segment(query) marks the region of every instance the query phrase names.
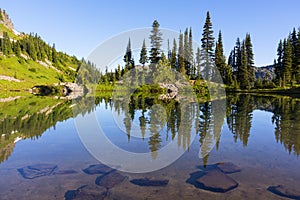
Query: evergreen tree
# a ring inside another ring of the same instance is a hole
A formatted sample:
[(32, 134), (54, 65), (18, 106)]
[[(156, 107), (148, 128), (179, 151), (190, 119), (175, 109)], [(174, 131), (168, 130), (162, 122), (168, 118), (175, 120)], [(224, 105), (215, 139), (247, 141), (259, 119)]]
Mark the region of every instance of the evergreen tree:
[(147, 53), (147, 52), (145, 40), (144, 38), (143, 43), (140, 55), (140, 61), (139, 62), (145, 66), (145, 62), (146, 64), (148, 60)]
[(290, 83), (291, 83), (292, 79), (292, 57), (293, 59), (292, 50), (292, 45), (291, 38), (286, 39), (288, 40), (284, 40), (283, 45), (283, 64), (283, 85), (285, 86)]
[(255, 80), (254, 65), (254, 57), (252, 45), (250, 34), (246, 34), (245, 43), (246, 52), (247, 64), (248, 78), (250, 86), (251, 87), (255, 86), (254, 85)]
[[(52, 51), (52, 62), (55, 64), (59, 63), (58, 62), (58, 58), (57, 53), (55, 48), (55, 44), (53, 44)], [(36, 58), (35, 54), (36, 53), (31, 53), (31, 57), (35, 60), (35, 56)]]
[(237, 38), (235, 49), (235, 67), (234, 65), (235, 70), (233, 71), (237, 70), (241, 67), (242, 61), (242, 56), (241, 45), (240, 40), (241, 39)]
[(241, 50), (241, 65), (238, 69), (238, 75), (237, 80), (238, 80), (240, 84), (240, 88), (243, 89), (249, 89), (249, 81), (247, 65), (247, 54), (244, 40), (242, 43)]
[(184, 33), (184, 56), (185, 70), (187, 75), (190, 76), (190, 54), (189, 37), (188, 29), (187, 27)]
[(191, 76), (194, 77), (195, 77), (195, 72), (196, 70), (194, 62), (194, 58), (193, 45), (193, 38), (192, 33), (192, 29), (190, 26), (189, 33), (189, 60), (191, 67), (190, 65), (191, 71)]
[(203, 30), (201, 42), (202, 42), (201, 49), (201, 54), (202, 64), (201, 64), (204, 71), (204, 76), (205, 80), (210, 80), (211, 78), (211, 73), (214, 56), (214, 50), (213, 52), (214, 43), (214, 39), (213, 35), (212, 24), (210, 18), (210, 14), (211, 13), (207, 12), (206, 20), (204, 25)]
[(115, 72), (116, 76), (116, 80), (120, 80), (122, 75), (121, 74), (121, 67), (119, 64), (116, 70), (116, 74)]
[(157, 64), (160, 59), (161, 49), (162, 37), (162, 33), (160, 31), (159, 26), (160, 26), (157, 20), (156, 19), (153, 23), (150, 38), (151, 46), (150, 55), (150, 59), (152, 64)]
[(1, 7), (0, 10), (0, 21), (3, 21), (3, 17)]
[(128, 43), (124, 57), (124, 59), (123, 59), (125, 63), (125, 68), (127, 71), (133, 68), (134, 68), (134, 60), (132, 55), (131, 44), (130, 37)]
[(278, 59), (277, 57), (277, 64), (275, 66), (275, 80), (278, 84), (280, 82), (282, 81), (279, 81), (283, 79), (282, 75), (283, 63), (282, 65), (283, 57), (283, 44), (281, 39), (278, 45), (277, 52)]
[(170, 62), (171, 66), (173, 69), (177, 69), (177, 44), (175, 38), (173, 41), (173, 47), (171, 53), (171, 57)]
[(299, 85), (300, 81), (300, 29), (298, 32), (298, 36), (297, 40), (298, 38), (296, 49), (296, 54), (295, 52), (296, 56), (295, 55), (296, 63), (296, 80)]
[(294, 27), (291, 35), (292, 54), (292, 77), (295, 77), (297, 72), (297, 45), (298, 41), (296, 29)]
[(197, 49), (196, 55), (196, 59), (197, 73), (197, 79), (200, 80), (202, 76), (201, 73), (201, 51), (199, 47)]
[(185, 71), (184, 53), (184, 50), (183, 35), (181, 32), (179, 36), (179, 41), (178, 56), (178, 68), (179, 72), (181, 72), (183, 74), (187, 73)]
[(226, 62), (223, 50), (223, 46), (222, 37), (221, 31), (219, 31), (218, 40), (216, 43), (215, 54), (215, 62), (216, 68), (219, 72), (222, 78), (225, 83), (226, 75)]

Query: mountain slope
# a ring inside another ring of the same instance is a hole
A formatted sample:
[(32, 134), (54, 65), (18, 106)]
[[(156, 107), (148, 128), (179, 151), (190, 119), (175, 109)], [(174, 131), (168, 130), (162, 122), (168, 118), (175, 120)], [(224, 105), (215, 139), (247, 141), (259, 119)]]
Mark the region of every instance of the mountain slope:
[(59, 52), (55, 49), (55, 45), (51, 46), (44, 41), (36, 34), (32, 34), (19, 33), (15, 31), (12, 23), (6, 12), (0, 9), (0, 90), (27, 90), (37, 85), (51, 85), (60, 82), (74, 82), (78, 68), (82, 65), (87, 63), (83, 60), (79, 60), (74, 56), (70, 56), (63, 52)]

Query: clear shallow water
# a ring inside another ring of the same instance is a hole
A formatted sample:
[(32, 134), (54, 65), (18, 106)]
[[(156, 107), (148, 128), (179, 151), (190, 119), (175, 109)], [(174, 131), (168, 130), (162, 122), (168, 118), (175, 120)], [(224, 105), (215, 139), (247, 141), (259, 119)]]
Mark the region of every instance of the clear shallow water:
[[(266, 189), (270, 186), (283, 185), (291, 189), (297, 189), (300, 182), (300, 163), (299, 154), (300, 136), (298, 116), (299, 102), (297, 98), (283, 97), (257, 97), (246, 95), (240, 96), (228, 96), (225, 116), (218, 116), (219, 112), (214, 112), (210, 103), (200, 103), (192, 108), (200, 108), (191, 111), (192, 120), (187, 120), (185, 126), (190, 127), (192, 131), (178, 133), (177, 128), (178, 118), (170, 119), (169, 116), (177, 116), (178, 112), (175, 106), (166, 107), (172, 103), (155, 102), (168, 110), (164, 116), (158, 108), (158, 116), (162, 116), (161, 120), (151, 122), (151, 103), (131, 105), (131, 111), (135, 116), (129, 120), (139, 129), (141, 123), (145, 124), (146, 130), (144, 140), (137, 132), (126, 133), (126, 124), (121, 120), (118, 127), (110, 111), (119, 108), (122, 112), (122, 106), (118, 107), (116, 102), (112, 102), (109, 98), (97, 99), (94, 111), (103, 128), (106, 135), (112, 142), (121, 148), (133, 152), (152, 152), (153, 160), (158, 156), (154, 151), (162, 148), (174, 140), (180, 149), (188, 149), (180, 158), (170, 165), (160, 170), (148, 173), (130, 173), (118, 172), (127, 178), (112, 188), (108, 190), (107, 199), (213, 199), (287, 199), (272, 193)], [(34, 124), (39, 128), (26, 129), (22, 123), (15, 123), (16, 118), (11, 116), (11, 127), (2, 123), (2, 134), (7, 134), (1, 138), (1, 155), (5, 154), (0, 165), (0, 199), (63, 199), (66, 192), (70, 190), (74, 190), (84, 185), (95, 185), (95, 181), (99, 174), (89, 175), (81, 171), (90, 165), (100, 163), (87, 150), (82, 143), (74, 125), (74, 120), (69, 114), (68, 110), (74, 102), (66, 102), (54, 109), (55, 115), (63, 116), (57, 120), (50, 115), (40, 116), (33, 119), (23, 119), (28, 123)], [(191, 173), (209, 169), (209, 166), (221, 162), (230, 162), (239, 167), (242, 171), (227, 175), (238, 183), (238, 187), (224, 193), (219, 193), (197, 188), (193, 185), (186, 182)], [(57, 165), (59, 170), (74, 170), (78, 173), (68, 174), (54, 174), (26, 180), (16, 169), (40, 163)], [(158, 180), (169, 180), (166, 187), (143, 187), (132, 184), (130, 180), (145, 177)], [(203, 137), (217, 143), (205, 158), (199, 158), (199, 148), (204, 146)], [(160, 129), (158, 136), (153, 138), (150, 126), (164, 124)], [(87, 105), (85, 110), (91, 111), (94, 106), (89, 106), (86, 102), (81, 105)], [(24, 138), (14, 144), (15, 137)], [(165, 115), (168, 120), (168, 124), (162, 123)], [(11, 130), (22, 129), (17, 133), (11, 134)], [(220, 123), (216, 120), (220, 118), (225, 120)], [(80, 118), (82, 113), (74, 114)], [(213, 137), (204, 137), (210, 133)], [(42, 127), (37, 124), (48, 124)], [(124, 119), (121, 113), (120, 119)], [(54, 123), (48, 123), (49, 119)], [(191, 146), (185, 145), (191, 142)]]

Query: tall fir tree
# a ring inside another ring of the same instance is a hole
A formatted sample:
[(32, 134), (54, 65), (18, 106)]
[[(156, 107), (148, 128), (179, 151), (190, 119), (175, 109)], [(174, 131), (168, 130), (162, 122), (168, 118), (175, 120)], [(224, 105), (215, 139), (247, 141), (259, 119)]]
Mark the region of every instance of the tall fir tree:
[(171, 66), (173, 69), (177, 69), (177, 44), (175, 39), (174, 37), (173, 43), (173, 47), (171, 53), (171, 57), (170, 62)]
[(1, 8), (0, 9), (0, 21), (3, 21), (3, 16)]
[(190, 65), (191, 71), (191, 77), (195, 78), (195, 72), (196, 70), (194, 62), (194, 58), (193, 45), (193, 38), (192, 33), (192, 29), (190, 26), (189, 33), (189, 60), (191, 67)]
[(180, 72), (185, 75), (186, 73), (185, 69), (184, 54), (184, 48), (183, 35), (180, 31), (179, 40), (178, 55), (178, 68), (179, 72)]
[(297, 69), (297, 56), (296, 58), (297, 54), (297, 45), (298, 41), (296, 29), (294, 27), (293, 30), (290, 37), (291, 37), (292, 53), (292, 78), (295, 78), (296, 77)]
[(243, 89), (249, 89), (249, 81), (247, 65), (247, 55), (246, 48), (244, 40), (242, 43), (241, 50), (241, 64), (238, 69), (238, 76), (237, 80), (239, 81), (240, 88)]
[(125, 54), (123, 60), (125, 63), (125, 68), (127, 71), (133, 68), (134, 68), (134, 60), (132, 54), (131, 45), (131, 41), (129, 37), (128, 43), (127, 45)]
[(148, 62), (147, 50), (146, 47), (145, 38), (143, 41), (142, 48), (140, 54), (140, 58), (139, 62), (143, 65), (143, 67), (146, 65), (144, 64)]
[(197, 78), (199, 81), (202, 77), (201, 72), (201, 51), (199, 47), (197, 48), (196, 57), (196, 64), (197, 72), (196, 76), (197, 74)]
[(292, 57), (293, 59), (292, 50), (292, 45), (291, 38), (286, 39), (288, 40), (285, 39), (283, 43), (283, 77), (283, 86), (287, 86), (286, 85), (291, 83), (292, 79)]
[(218, 41), (216, 42), (215, 55), (215, 62), (216, 68), (219, 72), (224, 81), (225, 81), (226, 69), (225, 71), (226, 63), (224, 55), (223, 48), (222, 35), (220, 30), (218, 36)]
[(161, 58), (161, 49), (162, 38), (162, 34), (159, 28), (160, 26), (160, 25), (157, 20), (155, 20), (152, 25), (152, 28), (150, 38), (151, 47), (150, 54), (150, 59), (152, 64), (156, 64)]
[(282, 86), (281, 84), (283, 77), (282, 78), (283, 66), (283, 44), (281, 39), (278, 45), (277, 52), (277, 62), (275, 66), (275, 82), (281, 86)]
[(246, 34), (245, 43), (246, 52), (247, 62), (247, 67), (248, 75), (249, 85), (250, 87), (254, 87), (255, 80), (254, 65), (254, 59), (253, 48), (251, 40), (251, 38), (250, 34)]
[(296, 57), (296, 80), (299, 85), (300, 81), (300, 29), (298, 32), (298, 36), (297, 40), (298, 39), (296, 48), (296, 52), (295, 55), (296, 53), (295, 59)]
[(184, 59), (185, 67), (185, 71), (188, 76), (190, 76), (190, 62), (189, 57), (190, 57), (189, 53), (190, 49), (189, 44), (189, 36), (188, 29), (187, 27), (184, 33)]
[(214, 57), (214, 49), (213, 51), (214, 45), (214, 40), (212, 26), (210, 15), (210, 14), (211, 13), (207, 12), (205, 24), (204, 23), (202, 36), (201, 43), (201, 61), (202, 59), (201, 67), (203, 68), (204, 72), (204, 79), (207, 80), (211, 80), (211, 73)]

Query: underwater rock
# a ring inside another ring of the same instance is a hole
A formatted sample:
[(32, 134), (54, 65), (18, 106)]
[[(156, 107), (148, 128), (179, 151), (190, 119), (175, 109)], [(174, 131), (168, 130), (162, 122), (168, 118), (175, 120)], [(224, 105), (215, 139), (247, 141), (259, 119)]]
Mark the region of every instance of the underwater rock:
[(90, 175), (99, 174), (105, 174), (110, 172), (114, 169), (112, 169), (109, 167), (103, 164), (94, 164), (96, 165), (91, 165), (87, 168), (82, 170), (84, 171), (83, 172)]
[(205, 175), (197, 179), (197, 181), (202, 187), (204, 189), (216, 192), (226, 192), (235, 188), (239, 185), (238, 184), (235, 180), (221, 172), (217, 170), (213, 170), (205, 173)]
[(169, 182), (169, 180), (151, 180), (147, 178), (143, 178), (141, 179), (134, 179), (130, 180), (131, 183), (136, 185), (143, 186), (166, 186)]
[(47, 176), (52, 175), (57, 168), (57, 165), (49, 164), (34, 164), (36, 165), (31, 165), (21, 168), (17, 169), (19, 173), (24, 177), (22, 178), (28, 179), (32, 179), (44, 176)]
[(75, 170), (57, 170), (59, 171), (54, 171), (53, 175), (66, 175), (79, 173)]
[(208, 190), (214, 192), (219, 192), (224, 193), (233, 189), (237, 187), (238, 183), (233, 179), (227, 175), (223, 173), (218, 170), (211, 170), (206, 172), (200, 171), (190, 174), (190, 177), (186, 182), (191, 184), (198, 188)]
[(239, 172), (241, 171), (241, 168), (237, 166), (230, 162), (227, 162), (223, 163), (218, 163), (217, 166), (219, 170), (220, 170), (224, 173), (229, 174)]
[(94, 199), (100, 200), (104, 199), (107, 195), (107, 191), (105, 188), (94, 185), (92, 186), (88, 185), (84, 185), (75, 190), (70, 190), (66, 192), (64, 196), (65, 198), (65, 200), (87, 200), (96, 200)]
[(277, 185), (279, 186), (272, 186), (268, 187), (268, 189), (267, 190), (277, 195), (293, 199), (300, 200), (300, 190), (290, 189), (292, 188), (286, 188), (288, 187), (281, 185)]
[(108, 189), (112, 188), (117, 185), (123, 182), (127, 177), (122, 175), (115, 171), (108, 174), (105, 174), (101, 176), (97, 177), (96, 181), (95, 182), (97, 185), (102, 186)]
[(77, 171), (73, 170), (58, 170), (58, 166), (53, 164), (33, 164), (35, 165), (31, 165), (21, 168), (17, 169), (17, 171), (21, 174), (23, 178), (28, 179), (32, 179), (44, 176), (57, 175), (66, 175), (78, 173)]

